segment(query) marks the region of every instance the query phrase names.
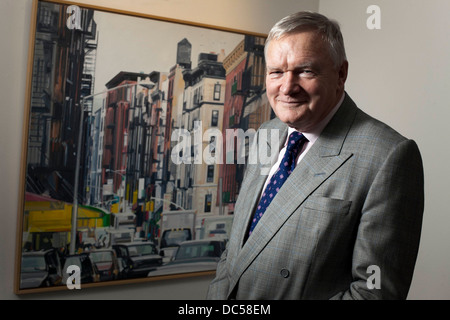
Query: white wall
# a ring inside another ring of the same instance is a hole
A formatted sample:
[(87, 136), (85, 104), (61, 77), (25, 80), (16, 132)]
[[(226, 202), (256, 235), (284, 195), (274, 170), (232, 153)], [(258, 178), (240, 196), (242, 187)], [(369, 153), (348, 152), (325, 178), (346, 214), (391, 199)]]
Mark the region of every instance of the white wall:
[[(409, 299), (450, 299), (450, 235), (448, 231), (450, 224), (450, 209), (448, 204), (450, 176), (450, 143), (448, 139), (448, 124), (450, 116), (450, 1), (446, 0), (338, 0), (320, 0), (320, 12), (339, 21), (343, 32), (350, 66), (347, 90), (354, 100), (363, 110), (387, 123), (409, 138), (416, 140), (422, 153), (425, 175), (425, 211), (421, 245)], [(381, 10), (381, 30), (369, 30), (366, 26), (366, 21), (369, 16), (366, 12), (367, 6), (377, 4)]]
[[(27, 63), (29, 28), (32, 0), (0, 0), (0, 41), (1, 45), (0, 74), (0, 180), (0, 299), (12, 299), (16, 298), (13, 292), (15, 231), (18, 206), (19, 177), (22, 139), (22, 131)], [(267, 33), (274, 23), (291, 12), (302, 10), (318, 10), (318, 0), (188, 0), (80, 0), (79, 2), (129, 11), (134, 11), (164, 17), (261, 33)], [(82, 290), (76, 293), (69, 291), (23, 296), (19, 298), (72, 299), (204, 299), (211, 276), (197, 279), (175, 280), (134, 285), (116, 286)]]

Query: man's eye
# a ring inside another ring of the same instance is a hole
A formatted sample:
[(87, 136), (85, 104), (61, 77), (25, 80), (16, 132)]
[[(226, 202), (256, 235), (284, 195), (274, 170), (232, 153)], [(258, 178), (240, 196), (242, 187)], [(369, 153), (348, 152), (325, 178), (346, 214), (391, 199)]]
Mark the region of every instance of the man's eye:
[(312, 70), (304, 69), (306, 70), (302, 70), (299, 75), (302, 77), (312, 77), (314, 76), (314, 72)]
[(269, 74), (270, 77), (273, 78), (277, 78), (282, 76), (284, 74), (280, 71), (271, 71)]

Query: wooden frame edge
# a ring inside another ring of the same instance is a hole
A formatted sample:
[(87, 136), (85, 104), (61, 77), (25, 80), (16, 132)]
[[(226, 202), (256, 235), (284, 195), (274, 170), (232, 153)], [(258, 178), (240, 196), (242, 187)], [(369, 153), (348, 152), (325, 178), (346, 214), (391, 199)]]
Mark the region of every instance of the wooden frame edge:
[[(95, 283), (82, 284), (80, 290), (72, 290), (75, 291), (79, 291), (83, 289), (94, 288), (99, 288), (115, 286), (135, 284), (141, 284), (159, 281), (180, 279), (197, 278), (207, 276), (212, 276), (216, 274), (216, 271), (212, 270), (210, 271), (203, 271), (187, 273), (183, 273), (167, 275), (155, 276), (151, 277), (121, 280), (107, 281), (103, 282)], [(21, 295), (40, 293), (51, 293), (65, 291), (71, 291), (64, 285), (55, 287), (43, 288), (23, 289), (15, 294)]]
[(15, 257), (14, 280), (14, 294), (21, 294), (20, 286), (21, 252), (23, 224), (23, 213), (25, 189), (24, 182), (25, 184), (28, 143), (28, 135), (30, 116), (30, 108), (33, 65), (36, 27), (38, 4), (39, 0), (33, 0), (32, 5), (30, 24), (30, 32), (28, 46), (27, 66), (24, 113), (22, 128), (22, 142), (20, 167), (19, 198), (17, 212), (16, 240), (15, 247)]

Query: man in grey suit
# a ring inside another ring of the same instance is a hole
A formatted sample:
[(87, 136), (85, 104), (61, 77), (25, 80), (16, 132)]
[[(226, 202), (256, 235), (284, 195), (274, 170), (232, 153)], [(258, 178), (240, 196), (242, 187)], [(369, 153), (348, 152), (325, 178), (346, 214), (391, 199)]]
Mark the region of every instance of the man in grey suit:
[[(215, 278), (209, 286), (208, 299), (405, 299), (408, 293), (417, 256), (421, 230), (424, 201), (422, 160), (416, 143), (402, 136), (391, 128), (361, 111), (344, 90), (348, 67), (342, 36), (338, 24), (317, 13), (300, 12), (281, 19), (270, 32), (265, 49), (267, 72), (266, 80), (267, 96), (277, 117), (260, 127), (271, 134), (279, 134), (279, 144), (272, 144), (258, 133), (255, 139), (259, 144), (266, 143), (280, 155), (268, 174), (262, 164), (248, 164), (240, 195), (236, 204), (233, 226), (227, 248), (219, 262)], [(288, 135), (295, 131), (300, 132), (304, 142), (300, 146), (300, 154), (295, 156), (295, 168), (284, 183), (280, 186), (264, 212), (259, 213), (269, 185), (276, 183), (279, 164), (284, 162)]]

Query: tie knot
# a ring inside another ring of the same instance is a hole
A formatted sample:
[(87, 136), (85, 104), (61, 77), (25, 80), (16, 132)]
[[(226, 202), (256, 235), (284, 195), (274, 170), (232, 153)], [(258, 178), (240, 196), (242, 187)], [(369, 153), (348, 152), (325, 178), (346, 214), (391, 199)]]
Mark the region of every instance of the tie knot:
[(290, 134), (287, 145), (287, 149), (289, 150), (297, 146), (298, 146), (299, 142), (303, 140), (304, 139), (306, 139), (303, 134), (300, 133), (296, 131), (295, 131)]

